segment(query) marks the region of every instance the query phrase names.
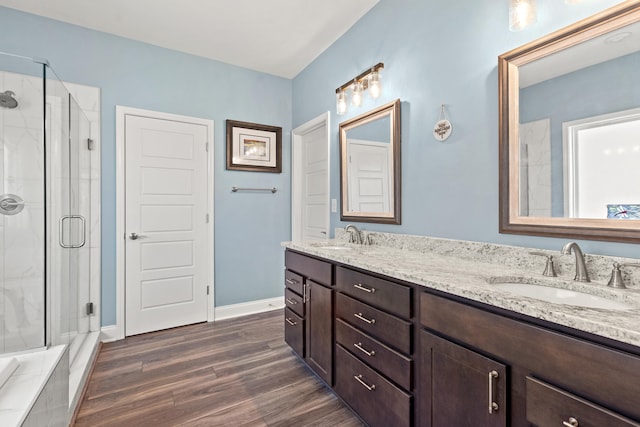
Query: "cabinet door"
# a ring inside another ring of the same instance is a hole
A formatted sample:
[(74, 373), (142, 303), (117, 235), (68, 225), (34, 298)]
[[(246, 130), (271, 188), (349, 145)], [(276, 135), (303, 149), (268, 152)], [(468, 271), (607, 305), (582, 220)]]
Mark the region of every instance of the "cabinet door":
[(333, 359), (333, 323), (332, 300), (332, 290), (317, 283), (311, 280), (307, 280), (307, 301), (306, 305), (307, 313), (307, 361), (309, 365), (325, 382), (331, 386), (333, 385), (332, 365)]
[(507, 379), (505, 366), (491, 359), (429, 333), (421, 330), (420, 337), (421, 376), (420, 380), (421, 394), (420, 422), (422, 426), (490, 427), (507, 425), (506, 390)]

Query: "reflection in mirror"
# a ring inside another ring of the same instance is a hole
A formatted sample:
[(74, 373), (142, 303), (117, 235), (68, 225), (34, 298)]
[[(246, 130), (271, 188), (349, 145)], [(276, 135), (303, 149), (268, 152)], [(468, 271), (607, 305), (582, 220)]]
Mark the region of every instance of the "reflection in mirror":
[(399, 126), (400, 114), (400, 100), (391, 103), (340, 124), (341, 170), (341, 220), (400, 224), (400, 130)]
[(593, 17), (500, 56), (499, 60), (501, 137), (500, 142), (500, 232), (580, 237), (603, 240), (636, 241), (640, 236), (640, 210), (640, 100), (640, 83), (637, 78), (640, 67), (640, 3), (619, 5)]

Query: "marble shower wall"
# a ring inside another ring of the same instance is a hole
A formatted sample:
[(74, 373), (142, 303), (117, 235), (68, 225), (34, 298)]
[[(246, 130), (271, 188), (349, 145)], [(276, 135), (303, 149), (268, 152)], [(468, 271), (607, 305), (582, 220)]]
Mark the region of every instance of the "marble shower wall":
[(44, 158), (42, 150), (43, 112), (42, 79), (8, 72), (0, 72), (0, 93), (11, 89), (19, 103), (15, 109), (0, 108), (0, 192), (18, 195), (24, 200), (24, 210), (16, 215), (0, 215), (0, 333), (0, 352), (15, 352), (43, 346), (45, 341), (44, 332), (45, 313), (44, 306), (44, 246), (45, 242), (44, 225)]

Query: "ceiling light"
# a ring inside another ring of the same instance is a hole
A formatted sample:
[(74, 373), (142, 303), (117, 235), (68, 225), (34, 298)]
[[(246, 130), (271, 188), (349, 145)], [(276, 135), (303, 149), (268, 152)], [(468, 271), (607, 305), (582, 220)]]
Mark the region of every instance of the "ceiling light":
[(371, 98), (378, 98), (381, 94), (382, 89), (379, 70), (384, 68), (384, 63), (379, 63), (349, 81), (336, 89), (336, 111), (338, 115), (346, 114), (348, 105), (347, 94), (351, 88), (351, 104), (357, 107), (361, 106), (363, 101), (364, 92), (368, 90)]
[(519, 31), (529, 26), (537, 21), (537, 15), (536, 0), (509, 0), (509, 27), (510, 31)]
[(358, 107), (362, 105), (362, 98), (363, 92), (364, 90), (362, 81), (356, 81), (353, 85), (353, 93), (351, 101), (352, 105)]
[(336, 95), (336, 107), (337, 113), (338, 115), (342, 115), (346, 113), (347, 109), (347, 98), (346, 94), (344, 90), (340, 90)]

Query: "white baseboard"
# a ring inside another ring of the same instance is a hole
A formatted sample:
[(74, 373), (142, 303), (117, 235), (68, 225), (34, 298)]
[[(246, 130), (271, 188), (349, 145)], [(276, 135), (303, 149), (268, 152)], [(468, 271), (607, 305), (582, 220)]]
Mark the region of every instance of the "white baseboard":
[(105, 326), (101, 328), (101, 336), (100, 338), (102, 342), (113, 342), (119, 340), (124, 339), (124, 333), (118, 325), (111, 325), (109, 326)]
[(214, 308), (214, 321), (228, 319), (247, 315), (260, 313), (283, 308), (284, 306), (284, 297), (278, 297), (261, 300), (229, 305), (217, 307)]
[[(214, 321), (229, 319), (242, 316), (260, 313), (283, 308), (284, 306), (284, 296), (248, 302), (217, 307), (214, 307)], [(123, 329), (117, 325), (109, 325), (101, 328), (101, 334), (100, 338), (103, 343), (118, 341), (125, 338)]]

